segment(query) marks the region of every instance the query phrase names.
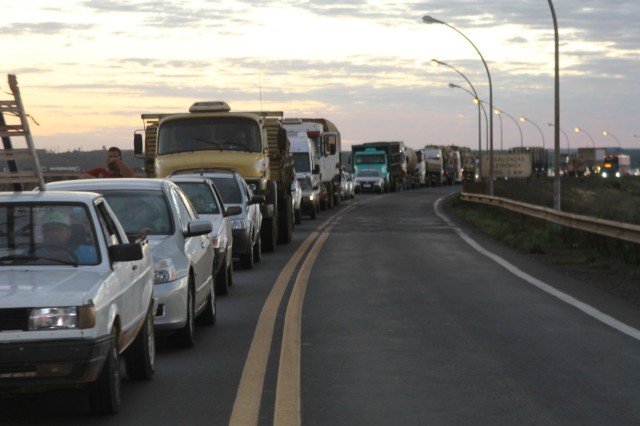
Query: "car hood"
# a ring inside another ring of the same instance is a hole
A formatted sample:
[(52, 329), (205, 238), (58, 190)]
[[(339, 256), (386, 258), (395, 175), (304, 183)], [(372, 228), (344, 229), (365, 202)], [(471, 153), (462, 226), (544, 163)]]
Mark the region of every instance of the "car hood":
[(109, 272), (67, 267), (61, 267), (58, 271), (51, 268), (3, 268), (0, 272), (0, 304), (1, 308), (22, 307), (65, 306), (76, 306), (84, 304), (95, 298), (99, 291), (101, 285), (106, 279)]

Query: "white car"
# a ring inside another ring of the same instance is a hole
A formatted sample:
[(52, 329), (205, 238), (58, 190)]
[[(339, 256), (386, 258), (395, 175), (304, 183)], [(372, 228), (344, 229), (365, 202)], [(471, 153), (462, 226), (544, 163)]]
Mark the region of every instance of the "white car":
[(97, 414), (112, 414), (117, 412), (120, 404), (120, 354), (124, 358), (128, 377), (134, 379), (151, 379), (155, 370), (155, 338), (153, 321), (156, 305), (153, 296), (153, 264), (148, 242), (142, 240), (130, 243), (123, 228), (105, 199), (100, 194), (46, 191), (22, 193), (0, 193), (0, 394), (19, 394), (83, 386), (87, 387), (92, 411)]
[(296, 224), (302, 224), (302, 213), (301, 209), (302, 195), (302, 189), (300, 183), (297, 178), (291, 185), (292, 203), (294, 222)]
[(213, 278), (214, 252), (208, 235), (212, 230), (211, 220), (200, 219), (188, 198), (178, 186), (167, 179), (121, 178), (117, 179), (88, 179), (56, 182), (47, 184), (47, 189), (55, 190), (91, 191), (103, 194), (121, 222), (127, 234), (132, 235), (146, 232), (155, 264), (155, 276), (154, 295), (160, 300), (154, 322), (157, 333), (172, 334), (172, 341), (181, 347), (192, 347), (195, 342), (195, 324), (196, 316), (203, 324), (214, 325), (216, 318), (216, 303)]
[(173, 176), (168, 179), (177, 184), (186, 193), (200, 217), (211, 220), (213, 228), (211, 235), (211, 240), (215, 253), (214, 279), (216, 295), (224, 295), (228, 293), (228, 287), (233, 285), (233, 261), (232, 257), (233, 243), (232, 227), (228, 217), (242, 212), (240, 207), (234, 206), (226, 208), (212, 179), (205, 177), (187, 177)]

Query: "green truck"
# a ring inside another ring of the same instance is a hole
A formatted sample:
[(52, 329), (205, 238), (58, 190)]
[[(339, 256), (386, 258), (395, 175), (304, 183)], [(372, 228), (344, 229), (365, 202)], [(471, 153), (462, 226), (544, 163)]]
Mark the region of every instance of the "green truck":
[(394, 191), (398, 191), (402, 185), (403, 171), (406, 175), (406, 170), (402, 169), (405, 161), (404, 146), (404, 142), (400, 141), (382, 141), (380, 142), (369, 142), (352, 146), (352, 159), (354, 171), (356, 178), (359, 170), (370, 169), (375, 169), (379, 170), (384, 180), (385, 192)]

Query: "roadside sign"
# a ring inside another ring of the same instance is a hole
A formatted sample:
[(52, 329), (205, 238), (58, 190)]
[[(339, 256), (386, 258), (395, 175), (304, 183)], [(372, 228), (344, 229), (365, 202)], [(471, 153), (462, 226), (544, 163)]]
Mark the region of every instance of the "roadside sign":
[[(493, 154), (493, 174), (494, 178), (509, 177), (520, 177), (522, 178), (531, 176), (532, 170), (532, 162), (530, 154)], [(481, 167), (482, 177), (489, 177), (489, 154), (482, 154)]]

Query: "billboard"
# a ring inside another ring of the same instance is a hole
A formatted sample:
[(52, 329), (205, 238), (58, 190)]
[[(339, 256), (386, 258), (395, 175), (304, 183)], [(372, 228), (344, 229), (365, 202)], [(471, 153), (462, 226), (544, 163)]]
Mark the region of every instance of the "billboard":
[[(516, 154), (493, 154), (493, 174), (494, 178), (508, 177), (513, 178), (521, 177), (524, 178), (531, 176), (532, 170), (532, 165), (531, 154), (525, 153), (520, 153)], [(489, 177), (489, 154), (483, 154), (481, 161), (481, 177)]]

